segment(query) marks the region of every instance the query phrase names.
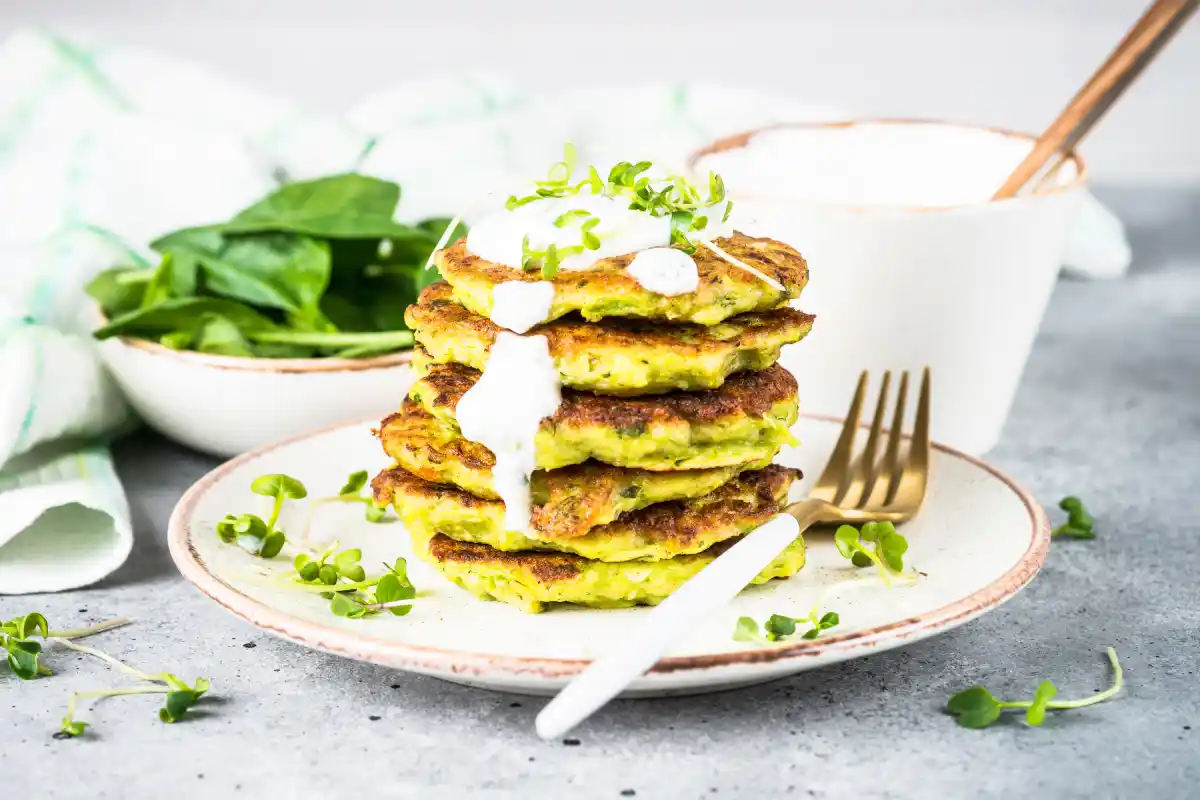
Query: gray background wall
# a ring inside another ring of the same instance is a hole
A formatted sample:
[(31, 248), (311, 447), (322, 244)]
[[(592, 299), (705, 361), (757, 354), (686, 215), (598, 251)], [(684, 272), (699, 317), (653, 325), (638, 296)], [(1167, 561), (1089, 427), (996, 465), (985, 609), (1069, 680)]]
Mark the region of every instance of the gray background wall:
[[(109, 40), (157, 48), (207, 64), (259, 86), (333, 112), (402, 78), (458, 66), (504, 71), (533, 88), (597, 82), (620, 83), (689, 76), (735, 84), (751, 83), (867, 114), (939, 116), (1039, 131), (1056, 113), (1147, 5), (1149, 0), (698, 0), (681, 4), (645, 0), (339, 0), (0, 0), (0, 35), (21, 24), (85, 29)], [(1200, 180), (1200, 19), (1192, 21), (1084, 146), (1096, 180), (1107, 183), (1180, 183)]]

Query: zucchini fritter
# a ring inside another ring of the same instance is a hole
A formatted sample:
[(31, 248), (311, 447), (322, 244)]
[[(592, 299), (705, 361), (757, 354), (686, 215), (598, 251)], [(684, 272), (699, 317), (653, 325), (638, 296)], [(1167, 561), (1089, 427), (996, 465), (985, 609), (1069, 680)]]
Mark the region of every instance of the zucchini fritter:
[[(528, 551), (504, 552), (485, 545), (458, 541), (441, 534), (430, 535), (413, 532), (412, 537), (414, 551), (456, 584), (480, 598), (500, 600), (532, 613), (544, 611), (548, 604), (570, 603), (599, 608), (616, 608), (659, 603), (737, 541), (733, 539), (719, 543), (700, 553), (652, 562), (608, 562), (588, 560), (573, 554)], [(798, 538), (753, 580), (751, 584), (762, 584), (772, 579), (790, 577), (802, 569), (805, 562), (805, 546), (802, 536)]]
[[(561, 539), (581, 536), (593, 527), (610, 522), (623, 513), (657, 503), (699, 497), (716, 489), (744, 470), (762, 468), (770, 461), (769, 457), (763, 461), (718, 468), (657, 472), (639, 469), (625, 469), (593, 461), (547, 472), (539, 469), (530, 479), (534, 506), (531, 524), (538, 539)], [(442, 485), (452, 493), (456, 487), (482, 500), (499, 501), (492, 485), (493, 454), (481, 444), (469, 442), (421, 409), (410, 407), (406, 412), (390, 419), (384, 446), (399, 465), (380, 474), (373, 483), (376, 501), (381, 505), (390, 504), (398, 481), (410, 472), (414, 479)]]
[[(745, 472), (711, 492), (691, 499), (655, 503), (621, 515), (617, 520), (589, 528), (584, 534), (569, 538), (544, 539), (505, 529), (502, 501), (482, 499), (461, 490), (425, 481), (398, 467), (382, 472), (373, 483), (377, 504), (392, 503), (407, 530), (430, 535), (440, 532), (456, 540), (481, 543), (503, 551), (546, 550), (575, 553), (586, 558), (604, 561), (660, 560), (700, 552), (725, 539), (744, 534), (772, 518), (784, 504), (798, 471), (773, 465), (760, 470)], [(558, 472), (547, 473), (552, 481)]]
[[(684, 470), (726, 466), (770, 460), (783, 444), (792, 441), (789, 429), (798, 417), (798, 390), (794, 377), (778, 364), (762, 371), (734, 374), (718, 389), (634, 398), (617, 398), (564, 389), (558, 412), (543, 421), (535, 439), (538, 469), (554, 469), (595, 459), (612, 465), (653, 470)], [(479, 371), (457, 364), (434, 365), (412, 385), (405, 409), (415, 403), (448, 425), (457, 428), (454, 414), (458, 401), (478, 381)], [(400, 458), (389, 445), (389, 423), (395, 421), (395, 414), (380, 425), (385, 450), (395, 458)]]
[[(556, 319), (576, 310), (589, 322), (608, 317), (639, 317), (713, 325), (737, 314), (774, 309), (799, 296), (809, 277), (806, 261), (795, 249), (778, 241), (737, 234), (714, 241), (725, 252), (769, 276), (785, 287), (781, 292), (753, 274), (725, 260), (702, 245), (693, 254), (699, 273), (699, 287), (693, 292), (670, 297), (647, 290), (625, 269), (634, 257), (634, 253), (602, 259), (586, 270), (561, 270), (550, 280), (556, 293), (547, 320)], [(482, 259), (467, 250), (465, 239), (436, 253), (435, 260), (444, 278), (453, 286), (455, 299), (474, 312), (489, 317), (493, 286), (511, 281), (541, 281), (540, 275)]]
[[(615, 318), (589, 323), (574, 314), (535, 328), (531, 333), (544, 335), (564, 386), (618, 396), (630, 396), (718, 388), (731, 373), (768, 368), (777, 361), (781, 346), (799, 341), (810, 331), (815, 318), (787, 306), (769, 312), (741, 314), (709, 327), (688, 323), (664, 325), (643, 320)], [(482, 371), (496, 336), (503, 328), (453, 301), (451, 286), (441, 281), (424, 290), (417, 305), (409, 306), (404, 319), (429, 358), (436, 363), (457, 362)]]

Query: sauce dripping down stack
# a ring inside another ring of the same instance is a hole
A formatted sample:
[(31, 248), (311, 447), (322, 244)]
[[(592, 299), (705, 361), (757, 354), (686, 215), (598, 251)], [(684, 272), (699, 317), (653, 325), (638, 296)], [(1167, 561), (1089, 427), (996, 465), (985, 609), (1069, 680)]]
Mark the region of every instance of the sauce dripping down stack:
[[(377, 502), (394, 504), (420, 555), (469, 592), (538, 612), (557, 602), (608, 608), (657, 603), (745, 533), (774, 516), (785, 502), (796, 471), (771, 465), (799, 411), (795, 378), (776, 364), (781, 347), (804, 338), (814, 318), (788, 306), (807, 283), (807, 265), (797, 251), (779, 242), (709, 229), (713, 247), (691, 247), (672, 230), (679, 218), (631, 207), (626, 197), (598, 187), (593, 193), (527, 200), (482, 220), (467, 237), (437, 252), (435, 260), (445, 282), (430, 286), (405, 316), (419, 343), (413, 362), (418, 377), (400, 411), (381, 422), (379, 436), (395, 464), (373, 481)], [(798, 541), (759, 576), (757, 582), (794, 575), (804, 564), (804, 543)]]

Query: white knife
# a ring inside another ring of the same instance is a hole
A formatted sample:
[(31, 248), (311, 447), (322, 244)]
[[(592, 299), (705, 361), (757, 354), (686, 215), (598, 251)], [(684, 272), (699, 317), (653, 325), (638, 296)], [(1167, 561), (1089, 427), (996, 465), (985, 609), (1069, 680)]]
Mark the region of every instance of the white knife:
[(800, 534), (800, 525), (791, 515), (781, 514), (746, 536), (658, 605), (619, 647), (595, 660), (545, 707), (536, 718), (536, 731), (543, 740), (559, 738), (601, 708), (660, 660), (663, 655), (707, 616), (730, 601)]

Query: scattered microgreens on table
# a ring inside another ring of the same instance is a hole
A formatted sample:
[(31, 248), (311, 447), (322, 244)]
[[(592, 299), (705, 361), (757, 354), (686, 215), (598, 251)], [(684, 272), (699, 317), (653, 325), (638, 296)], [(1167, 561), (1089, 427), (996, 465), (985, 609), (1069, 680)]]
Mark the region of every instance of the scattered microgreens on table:
[[(890, 522), (865, 523), (860, 530), (848, 525), (839, 526), (835, 534), (835, 543), (839, 553), (857, 567), (875, 566), (885, 586), (890, 587), (897, 578), (910, 582), (915, 578), (904, 570), (903, 557), (908, 547), (907, 541)], [(800, 626), (809, 626), (801, 637), (808, 640), (817, 639), (822, 632), (838, 625), (841, 617), (835, 612), (820, 613), (826, 596), (840, 589), (843, 584), (835, 584), (823, 590), (807, 616), (798, 618), (773, 613), (761, 627), (754, 618), (743, 616), (736, 621), (733, 640), (745, 642), (776, 642), (794, 634)]]
[(1068, 518), (1066, 522), (1052, 530), (1051, 536), (1087, 540), (1096, 538), (1094, 530), (1094, 518), (1087, 510), (1080, 499), (1074, 496), (1067, 496), (1060, 501), (1059, 507), (1068, 514)]
[[(330, 602), (330, 609), (336, 616), (357, 619), (387, 611), (396, 616), (404, 616), (411, 611), (411, 602), (416, 596), (416, 590), (407, 575), (407, 564), (404, 558), (397, 558), (393, 564), (383, 564), (384, 573), (370, 579), (361, 563), (362, 550), (354, 548), (339, 551), (339, 543), (335, 541), (320, 552), (303, 550), (292, 557), (293, 571), (286, 577), (289, 585), (307, 591), (315, 591)], [(289, 543), (283, 531), (276, 526), (286, 500), (308, 498), (307, 488), (298, 479), (282, 474), (268, 474), (255, 478), (250, 491), (273, 499), (273, 505), (267, 521), (254, 514), (229, 514), (215, 526), (219, 539), (228, 544), (235, 544), (250, 555), (269, 560), (281, 554)], [(365, 470), (351, 473), (337, 495), (312, 501), (309, 511), (309, 520), (315, 504), (326, 502), (362, 502), (367, 505), (366, 520), (378, 523), (385, 518), (387, 511), (374, 505), (373, 498), (361, 495), (369, 475)]]
[(1088, 698), (1067, 701), (1055, 700), (1058, 690), (1052, 682), (1044, 681), (1039, 684), (1031, 701), (1000, 701), (982, 686), (971, 687), (952, 696), (947, 703), (946, 710), (955, 716), (959, 725), (970, 728), (984, 728), (997, 721), (1005, 709), (1025, 709), (1025, 721), (1032, 726), (1041, 726), (1048, 710), (1065, 710), (1082, 708), (1103, 702), (1115, 696), (1121, 689), (1123, 682), (1123, 670), (1115, 650), (1109, 646), (1107, 654), (1113, 673), (1113, 682), (1109, 688)]
[[(198, 677), (192, 686), (174, 675), (166, 672), (154, 674), (143, 672), (101, 651), (72, 641), (129, 624), (129, 620), (118, 619), (81, 629), (61, 631), (51, 630), (45, 616), (35, 612), (0, 624), (0, 644), (8, 654), (7, 664), (16, 677), (26, 680), (51, 675), (52, 671), (38, 660), (43, 652), (43, 643), (56, 644), (98, 659), (118, 670), (150, 685), (73, 692), (69, 695), (67, 709), (56, 737), (67, 738), (83, 735), (89, 723), (74, 719), (78, 700), (144, 694), (166, 694), (164, 704), (159, 713), (160, 722), (173, 723), (184, 718), (189, 710), (210, 689), (210, 681)], [(34, 641), (40, 635), (42, 642)]]

